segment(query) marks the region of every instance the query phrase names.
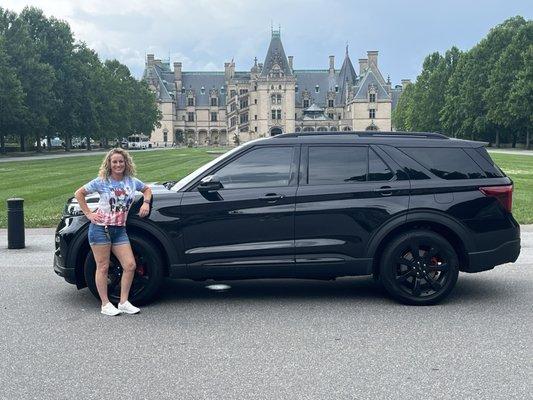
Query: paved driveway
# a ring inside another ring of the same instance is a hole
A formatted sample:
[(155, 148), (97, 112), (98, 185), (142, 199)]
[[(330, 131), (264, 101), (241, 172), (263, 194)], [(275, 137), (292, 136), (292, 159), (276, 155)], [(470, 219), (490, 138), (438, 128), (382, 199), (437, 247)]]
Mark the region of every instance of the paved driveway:
[(370, 278), (345, 278), (334, 281), (274, 280), (228, 282), (231, 288), (221, 293), (207, 289), (208, 283), (181, 281), (167, 282), (160, 301), (144, 308), (139, 316), (106, 317), (99, 314), (98, 303), (86, 289), (79, 291), (52, 273), (53, 233), (47, 229), (28, 230), (25, 250), (6, 250), (6, 230), (0, 231), (0, 399), (292, 399), (530, 399), (533, 391), (532, 315), (533, 293), (533, 228), (527, 226), (523, 233), (523, 251), (517, 263), (479, 274), (461, 274), (456, 289), (446, 303), (431, 307), (412, 307), (396, 304), (375, 288)]

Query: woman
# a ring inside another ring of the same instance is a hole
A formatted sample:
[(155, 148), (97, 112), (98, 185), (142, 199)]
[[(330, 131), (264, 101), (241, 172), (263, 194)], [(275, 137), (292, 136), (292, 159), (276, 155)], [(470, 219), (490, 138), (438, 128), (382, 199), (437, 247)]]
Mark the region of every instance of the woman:
[[(128, 300), (129, 291), (133, 280), (136, 265), (125, 227), (128, 213), (136, 191), (143, 192), (144, 200), (139, 212), (139, 217), (144, 217), (149, 214), (152, 194), (151, 189), (135, 177), (135, 166), (131, 157), (127, 151), (120, 148), (116, 148), (109, 151), (102, 162), (98, 177), (78, 189), (75, 194), (81, 209), (91, 222), (88, 235), (89, 243), (93, 252), (97, 267), (95, 279), (97, 289), (102, 303), (101, 310), (102, 314), (113, 316), (123, 313), (132, 314), (138, 313), (140, 309), (132, 305)], [(123, 269), (123, 274), (121, 280), (120, 301), (117, 308), (109, 302), (107, 290), (108, 271), (111, 250), (119, 261)], [(94, 213), (88, 207), (85, 196), (98, 191), (100, 198), (97, 209)]]

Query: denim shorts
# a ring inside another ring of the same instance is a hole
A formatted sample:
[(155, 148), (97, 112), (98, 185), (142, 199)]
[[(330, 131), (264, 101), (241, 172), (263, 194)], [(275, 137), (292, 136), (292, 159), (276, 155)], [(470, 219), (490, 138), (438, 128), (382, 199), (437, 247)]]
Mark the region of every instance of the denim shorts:
[(119, 245), (129, 243), (129, 239), (126, 230), (126, 226), (111, 226), (113, 225), (104, 226), (98, 225), (91, 223), (89, 227), (88, 238), (90, 245)]

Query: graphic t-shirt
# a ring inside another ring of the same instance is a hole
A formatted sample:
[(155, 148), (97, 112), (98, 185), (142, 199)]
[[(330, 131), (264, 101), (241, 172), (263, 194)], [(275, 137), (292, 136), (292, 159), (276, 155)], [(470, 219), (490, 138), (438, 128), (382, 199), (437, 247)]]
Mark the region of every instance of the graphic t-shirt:
[(103, 221), (96, 225), (102, 225), (125, 226), (128, 212), (135, 196), (135, 192), (143, 190), (146, 185), (137, 178), (129, 177), (124, 177), (123, 180), (117, 181), (111, 178), (105, 179), (98, 177), (86, 184), (84, 188), (88, 194), (96, 192), (100, 195), (98, 206), (97, 214), (101, 215)]

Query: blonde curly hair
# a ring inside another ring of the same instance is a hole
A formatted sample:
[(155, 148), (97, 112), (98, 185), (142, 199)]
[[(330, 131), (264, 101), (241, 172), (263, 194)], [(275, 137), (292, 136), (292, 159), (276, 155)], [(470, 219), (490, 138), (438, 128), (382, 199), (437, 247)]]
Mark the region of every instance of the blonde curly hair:
[(111, 174), (111, 157), (115, 154), (119, 154), (123, 156), (125, 164), (124, 176), (134, 177), (136, 172), (136, 167), (130, 154), (125, 150), (121, 148), (113, 148), (105, 156), (99, 169), (99, 177), (104, 180), (108, 179)]

